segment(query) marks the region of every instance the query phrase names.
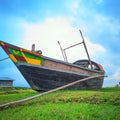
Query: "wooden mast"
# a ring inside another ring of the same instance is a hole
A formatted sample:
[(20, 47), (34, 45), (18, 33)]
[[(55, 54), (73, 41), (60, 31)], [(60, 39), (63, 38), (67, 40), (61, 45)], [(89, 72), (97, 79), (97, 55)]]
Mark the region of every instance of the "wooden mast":
[(66, 50), (81, 44), (83, 43), (85, 49), (89, 62), (91, 69), (93, 69), (91, 60), (88, 52), (84, 38), (80, 29), (79, 31), (83, 41), (79, 43), (75, 44), (63, 49), (61, 46), (59, 40), (58, 43), (59, 44), (63, 57), (65, 62), (68, 62), (66, 52)]

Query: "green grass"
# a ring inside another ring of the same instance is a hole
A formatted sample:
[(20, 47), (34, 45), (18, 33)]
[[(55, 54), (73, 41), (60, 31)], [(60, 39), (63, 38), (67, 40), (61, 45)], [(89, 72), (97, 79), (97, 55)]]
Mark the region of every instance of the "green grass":
[(33, 89), (24, 88), (20, 87), (22, 88), (18, 87), (12, 88), (8, 88), (2, 87), (4, 88), (0, 88), (0, 104), (2, 104), (17, 100), (28, 97), (33, 95), (38, 94), (37, 92), (32, 90)]
[[(95, 91), (75, 90), (63, 90), (52, 93), (21, 104), (18, 106), (14, 106), (6, 108), (0, 110), (0, 120), (50, 120), (119, 120), (120, 116), (120, 87), (115, 87), (113, 88), (104, 88), (99, 91)], [(39, 93), (30, 89), (20, 88), (7, 88), (5, 89), (0, 89), (0, 104), (3, 103), (23, 98), (37, 94)]]

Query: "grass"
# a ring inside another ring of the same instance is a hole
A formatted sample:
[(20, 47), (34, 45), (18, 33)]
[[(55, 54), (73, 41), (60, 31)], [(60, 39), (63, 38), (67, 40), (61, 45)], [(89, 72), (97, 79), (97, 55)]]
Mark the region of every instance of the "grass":
[(4, 88), (0, 88), (0, 104), (2, 104), (13, 101), (28, 97), (34, 95), (38, 93), (32, 90), (33, 89), (23, 88), (18, 87), (12, 88), (8, 88), (2, 87)]
[[(120, 117), (120, 87), (115, 87), (113, 88), (104, 88), (99, 91), (95, 91), (75, 90), (63, 90), (52, 93), (21, 104), (18, 106), (14, 106), (10, 107), (0, 110), (0, 120), (50, 120), (118, 120)], [(1, 87), (0, 92), (0, 104), (3, 103), (23, 98), (37, 94), (39, 93), (30, 89), (20, 88), (10, 88), (2, 89)]]

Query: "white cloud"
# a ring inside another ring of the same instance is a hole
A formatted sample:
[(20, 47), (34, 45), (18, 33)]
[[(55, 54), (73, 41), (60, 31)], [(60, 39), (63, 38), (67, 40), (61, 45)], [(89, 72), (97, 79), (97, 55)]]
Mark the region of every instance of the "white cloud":
[(120, 68), (118, 68), (112, 76), (111, 79), (115, 80), (120, 81)]
[(108, 17), (101, 14), (95, 14), (94, 17), (94, 26), (96, 26), (97, 27), (99, 32), (108, 31), (113, 35), (117, 35), (119, 33), (120, 29), (119, 23), (120, 24), (118, 20), (117, 20), (112, 17)]
[[(81, 37), (78, 30), (72, 26), (71, 21), (66, 18), (62, 18), (58, 17), (60, 18), (48, 18), (43, 22), (38, 23), (34, 24), (26, 23), (23, 24), (25, 32), (24, 31), (23, 42), (23, 47), (30, 49), (30, 48), (33, 42), (34, 44), (35, 42), (37, 50), (38, 49), (40, 49), (43, 51), (43, 55), (52, 57), (58, 59), (63, 59), (61, 54), (60, 49), (57, 43), (57, 41), (60, 41), (63, 48), (65, 48), (74, 44), (81, 42)], [(70, 61), (74, 61), (79, 59), (86, 58), (86, 55), (84, 51), (83, 47), (79, 46), (76, 46), (75, 48), (67, 50), (66, 52)], [(89, 39), (85, 37), (85, 40), (90, 54), (92, 55), (96, 55), (100, 52), (105, 52), (105, 50), (101, 45), (92, 43)]]
[[(107, 86), (111, 87), (109, 86), (115, 86), (119, 84), (120, 80), (120, 68), (119, 68), (113, 73), (110, 74), (110, 76), (109, 74), (107, 78), (105, 78), (104, 83), (104, 87), (109, 87)], [(112, 66), (111, 68), (113, 68)]]
[(104, 52), (106, 51), (104, 47), (103, 46), (99, 44), (93, 43), (88, 39), (86, 39), (86, 43), (88, 47), (89, 51), (91, 54), (92, 55), (99, 54), (99, 52), (105, 53)]

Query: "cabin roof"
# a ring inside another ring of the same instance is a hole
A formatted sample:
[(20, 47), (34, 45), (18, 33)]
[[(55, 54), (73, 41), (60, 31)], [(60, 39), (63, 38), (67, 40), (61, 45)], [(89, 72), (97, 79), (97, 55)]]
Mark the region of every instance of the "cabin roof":
[(14, 80), (8, 77), (0, 77), (0, 81), (14, 81)]

